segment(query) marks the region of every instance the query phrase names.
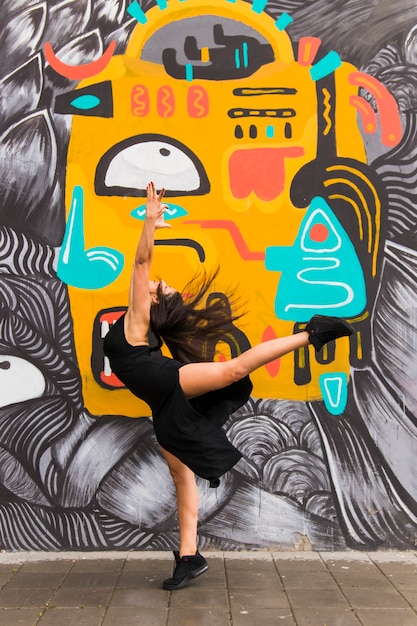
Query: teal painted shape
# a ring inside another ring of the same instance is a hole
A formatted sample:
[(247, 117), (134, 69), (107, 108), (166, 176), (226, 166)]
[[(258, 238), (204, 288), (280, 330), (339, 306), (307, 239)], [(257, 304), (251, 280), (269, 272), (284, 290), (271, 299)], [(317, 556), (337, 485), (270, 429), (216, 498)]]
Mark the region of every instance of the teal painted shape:
[(253, 11), (258, 14), (261, 14), (264, 10), (268, 2), (268, 0), (253, 0), (252, 7), (252, 11)]
[(242, 49), (243, 65), (246, 69), (249, 65), (249, 57), (248, 46), (247, 42), (244, 42), (242, 45)]
[(317, 63), (310, 69), (310, 75), (313, 81), (317, 81), (331, 74), (342, 65), (342, 61), (339, 55), (335, 51), (331, 51), (327, 54)]
[(124, 258), (121, 253), (113, 249), (105, 247), (96, 247), (85, 250), (84, 229), (84, 200), (83, 191), (80, 186), (75, 186), (73, 192), (72, 199), (65, 232), (58, 261), (57, 274), (61, 281), (72, 286), (85, 289), (100, 289), (114, 282), (123, 270)]
[(293, 22), (293, 18), (287, 13), (282, 13), (280, 17), (276, 20), (275, 25), (276, 26), (278, 30), (283, 31), (287, 28), (287, 26)]
[(309, 320), (313, 314), (332, 315), (340, 317), (352, 317), (361, 313), (366, 305), (366, 286), (363, 271), (355, 249), (346, 232), (323, 197), (314, 197), (302, 221), (294, 245), (286, 247), (282, 246), (266, 248), (265, 265), (267, 270), (282, 272), (275, 300), (275, 314), (281, 319), (301, 322)]
[[(188, 215), (188, 211), (182, 207), (178, 205), (168, 203), (164, 203), (168, 206), (164, 214), (165, 221), (169, 221), (175, 219)], [(144, 204), (133, 210), (130, 214), (133, 219), (144, 220), (146, 215), (146, 205)]]
[(135, 0), (134, 2), (127, 7), (126, 11), (141, 24), (146, 24), (148, 20), (147, 16), (146, 15), (142, 9), (137, 1)]
[(190, 63), (186, 63), (185, 66), (185, 77), (187, 81), (191, 82), (193, 79), (193, 65)]
[(237, 48), (235, 50), (235, 65), (236, 69), (240, 69), (241, 64), (240, 59), (240, 50), (241, 49)]
[(84, 94), (86, 95), (80, 96), (71, 101), (71, 105), (75, 108), (82, 110), (91, 110), (98, 106), (101, 101), (97, 96)]
[(342, 414), (346, 407), (348, 394), (347, 392), (348, 386), (348, 379), (346, 374), (342, 372), (335, 372), (333, 373), (323, 374), (319, 376), (319, 383), (325, 406), (328, 412), (336, 416)]

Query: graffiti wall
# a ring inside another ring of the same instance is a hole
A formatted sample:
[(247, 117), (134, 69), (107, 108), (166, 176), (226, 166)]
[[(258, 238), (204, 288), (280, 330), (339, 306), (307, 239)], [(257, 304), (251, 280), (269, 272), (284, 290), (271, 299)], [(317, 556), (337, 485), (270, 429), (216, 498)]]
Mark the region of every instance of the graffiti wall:
[(303, 0), (159, 0), (141, 4), (124, 0), (3, 0), (0, 30), (0, 425), (0, 548), (7, 550), (156, 550), (176, 548), (178, 535), (174, 488), (153, 434), (149, 408), (128, 392), (112, 372), (102, 350), (102, 338), (126, 308), (131, 265), (144, 218), (145, 186), (150, 179), (166, 190), (170, 228), (156, 232), (154, 274), (182, 291), (195, 274), (219, 270), (212, 296), (244, 313), (218, 345), (206, 347), (213, 359), (232, 358), (253, 344), (302, 330), (313, 314), (341, 316), (351, 321), (356, 333), (315, 353), (311, 346), (267, 365), (253, 374), (253, 397), (225, 425), (229, 437), (245, 456), (214, 490), (200, 480), (201, 501), (199, 540), (201, 549), (342, 549), (414, 548), (417, 544), (417, 467), (415, 461), (417, 424), (417, 11), (414, 2)]

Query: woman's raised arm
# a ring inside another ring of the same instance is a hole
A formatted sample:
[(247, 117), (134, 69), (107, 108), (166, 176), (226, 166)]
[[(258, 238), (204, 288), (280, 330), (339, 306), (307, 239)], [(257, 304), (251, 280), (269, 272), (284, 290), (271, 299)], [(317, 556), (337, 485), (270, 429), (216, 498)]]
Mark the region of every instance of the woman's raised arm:
[(158, 194), (152, 181), (147, 186), (146, 216), (136, 251), (131, 277), (128, 310), (126, 316), (126, 324), (125, 328), (126, 338), (131, 344), (147, 344), (150, 319), (151, 296), (149, 288), (150, 272), (154, 248), (154, 231), (159, 228), (170, 227), (164, 220), (164, 213), (166, 206), (161, 202), (164, 195), (164, 188)]

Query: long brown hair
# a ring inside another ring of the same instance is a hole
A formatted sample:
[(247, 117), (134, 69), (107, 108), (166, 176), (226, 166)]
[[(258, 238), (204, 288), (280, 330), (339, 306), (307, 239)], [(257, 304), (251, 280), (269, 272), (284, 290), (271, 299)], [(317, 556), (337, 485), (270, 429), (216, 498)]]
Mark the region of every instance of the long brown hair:
[(182, 296), (179, 292), (169, 295), (163, 295), (161, 284), (157, 288), (158, 303), (152, 304), (150, 316), (150, 326), (159, 343), (161, 337), (175, 359), (184, 363), (204, 361), (210, 360), (207, 349), (207, 345), (215, 345), (230, 329), (233, 322), (241, 317), (243, 313), (236, 315), (232, 313), (232, 306), (236, 304), (235, 300), (230, 301), (228, 297), (216, 297), (213, 293), (205, 300), (206, 296), (211, 288), (219, 270), (217, 269), (213, 274), (197, 274), (185, 287)]

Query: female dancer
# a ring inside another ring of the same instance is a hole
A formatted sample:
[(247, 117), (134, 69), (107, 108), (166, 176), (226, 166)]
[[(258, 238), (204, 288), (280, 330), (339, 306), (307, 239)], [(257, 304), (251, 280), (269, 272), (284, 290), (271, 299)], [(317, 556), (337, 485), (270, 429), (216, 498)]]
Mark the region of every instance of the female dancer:
[[(104, 352), (108, 357), (113, 371), (131, 392), (149, 404), (152, 411), (155, 434), (169, 468), (176, 490), (180, 543), (179, 552), (174, 552), (176, 564), (173, 576), (163, 582), (163, 589), (173, 590), (183, 588), (189, 579), (202, 574), (209, 567), (197, 548), (198, 491), (195, 479), (196, 474), (210, 481), (210, 487), (217, 487), (221, 476), (235, 465), (242, 455), (228, 440), (222, 426), (230, 415), (248, 400), (252, 386), (248, 375), (256, 369), (286, 354), (312, 343), (317, 351), (327, 342), (353, 333), (351, 326), (339, 318), (315, 316), (307, 325), (306, 330), (291, 336), (275, 339), (256, 345), (238, 356), (227, 361), (213, 362), (204, 360), (204, 345), (221, 337), (235, 319), (221, 299), (214, 299), (204, 307), (201, 303), (209, 288), (213, 278), (204, 281), (196, 295), (185, 297), (164, 282), (150, 281), (150, 271), (153, 254), (155, 229), (169, 227), (164, 220), (163, 190), (158, 193), (152, 181), (147, 187), (146, 217), (136, 252), (132, 273), (127, 311), (113, 326), (104, 340)], [(149, 330), (157, 337), (159, 348), (163, 338), (173, 358), (163, 357), (149, 347)]]

